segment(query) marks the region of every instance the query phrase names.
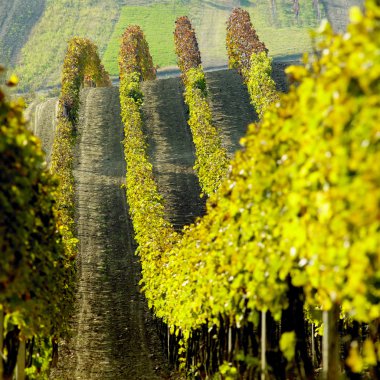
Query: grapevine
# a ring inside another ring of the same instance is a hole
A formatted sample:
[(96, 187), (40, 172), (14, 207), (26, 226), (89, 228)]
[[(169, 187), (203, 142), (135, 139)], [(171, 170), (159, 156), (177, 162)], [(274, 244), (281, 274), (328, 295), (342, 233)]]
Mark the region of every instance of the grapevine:
[[(0, 378), (12, 377), (16, 362), (18, 346), (32, 340), (48, 340), (51, 347), (53, 339), (66, 331), (68, 305), (65, 298), (71, 293), (67, 288), (67, 265), (56, 205), (58, 184), (56, 179), (48, 172), (39, 140), (28, 130), (23, 114), (25, 105), (22, 100), (10, 100), (1, 87), (0, 90), (0, 155), (1, 159), (0, 182), (0, 243), (1, 247), (0, 268), (0, 315), (1, 331), (5, 333), (0, 340), (7, 348), (6, 352), (1, 345)], [(38, 371), (35, 360), (30, 360), (29, 375), (35, 374), (41, 378), (47, 374)], [(34, 352), (39, 351), (40, 360), (48, 360), (43, 345), (37, 345)], [(11, 78), (8, 83), (12, 85), (16, 85), (16, 78)]]
[[(303, 305), (329, 310), (336, 304), (353, 320), (376, 326), (379, 316), (377, 283), (378, 279), (379, 177), (378, 123), (379, 109), (379, 7), (372, 1), (368, 1), (365, 15), (354, 7), (347, 36), (335, 35), (327, 25), (319, 38), (318, 49), (325, 53), (307, 61), (305, 67), (293, 67), (287, 71), (298, 86), (292, 86), (289, 93), (281, 95), (276, 103), (265, 105), (260, 124), (252, 125), (243, 141), (244, 148), (231, 163), (231, 173), (207, 202), (207, 215), (194, 225), (187, 227), (178, 243), (170, 244), (161, 256), (165, 259), (152, 282), (158, 289), (149, 288), (149, 297), (157, 315), (165, 320), (186, 341), (185, 352), (190, 352), (200, 339), (209, 339), (204, 327), (218, 336), (228, 327), (236, 333), (250, 324), (258, 325), (258, 311), (267, 312), (275, 320), (281, 320), (281, 325), (270, 322), (282, 337), (275, 343), (283, 352), (271, 365), (290, 362), (287, 371), (303, 373), (297, 363), (302, 363), (310, 376), (310, 361), (307, 355), (307, 347), (299, 344), (306, 331)], [(369, 337), (363, 360), (352, 350), (349, 362), (355, 372), (368, 366), (375, 372), (377, 363), (371, 360), (378, 352), (376, 338)], [(198, 370), (215, 371), (200, 360)], [(219, 371), (227, 371), (222, 365)]]
[(196, 160), (194, 168), (196, 170), (203, 193), (209, 195), (215, 192), (223, 178), (227, 175), (228, 162), (226, 150), (222, 147), (221, 140), (218, 131), (212, 124), (212, 116), (210, 106), (207, 97), (207, 92), (205, 76), (201, 64), (200, 54), (195, 33), (188, 18), (184, 16), (176, 19), (176, 27), (174, 35), (176, 52), (178, 57), (178, 65), (182, 72), (183, 82), (185, 86), (185, 90), (184, 94), (186, 103), (189, 108), (189, 118), (188, 123), (191, 129), (196, 150)]

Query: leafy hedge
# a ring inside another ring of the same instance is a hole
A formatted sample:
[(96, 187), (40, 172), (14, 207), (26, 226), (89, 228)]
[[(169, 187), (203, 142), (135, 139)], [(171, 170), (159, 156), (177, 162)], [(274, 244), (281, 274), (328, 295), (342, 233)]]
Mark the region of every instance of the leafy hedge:
[(122, 37), (119, 59), (120, 75), (121, 77), (127, 73), (138, 73), (140, 76), (140, 80), (151, 80), (156, 78), (156, 71), (153, 65), (152, 57), (149, 52), (149, 48), (142, 30), (139, 26), (133, 25), (127, 27)]
[(185, 87), (184, 98), (185, 96), (185, 102), (189, 108), (189, 114), (188, 123), (192, 132), (193, 140), (196, 150), (196, 159), (194, 167), (198, 177), (203, 193), (209, 195), (215, 192), (219, 186), (222, 180), (226, 177), (228, 166), (227, 151), (221, 146), (221, 139), (217, 130), (212, 123), (212, 116), (209, 104), (205, 95), (206, 91), (205, 76), (201, 66), (187, 71), (184, 75)]
[(254, 52), (251, 56), (251, 64), (246, 78), (246, 82), (251, 101), (260, 119), (268, 107), (279, 100), (279, 95), (276, 89), (276, 85), (271, 76), (272, 70), (272, 60), (264, 51), (256, 54)]
[[(120, 78), (120, 92), (121, 114), (124, 125), (124, 148), (127, 167), (126, 190), (130, 213), (135, 231), (135, 238), (138, 244), (137, 252), (141, 258), (142, 270), (145, 293), (150, 307), (156, 307), (154, 301), (164, 296), (162, 292), (158, 298), (152, 295), (152, 291), (158, 291), (164, 286), (160, 282), (161, 278), (157, 275), (166, 264), (167, 260), (165, 252), (177, 238), (177, 234), (172, 226), (165, 218), (163, 200), (158, 191), (153, 175), (152, 166), (148, 158), (145, 139), (142, 129), (142, 120), (140, 112), (143, 96), (140, 87), (141, 73), (154, 73), (152, 61), (144, 35), (139, 28), (129, 27), (124, 34), (119, 56)], [(139, 58), (132, 56), (138, 54), (136, 50), (124, 48), (132, 41), (137, 41), (138, 46), (144, 46), (144, 55)], [(138, 62), (142, 66), (137, 69), (132, 65), (125, 64), (129, 62)]]
[(277, 94), (275, 83), (271, 77), (272, 69), (272, 60), (268, 55), (268, 51), (259, 39), (251, 23), (249, 13), (241, 8), (235, 8), (230, 17), (227, 24), (227, 34), (226, 41), (229, 63), (229, 68), (235, 68), (242, 75), (247, 86), (251, 101), (260, 118), (271, 103), (278, 100), (278, 92)]
[(250, 68), (251, 62), (250, 60), (253, 53), (267, 52), (267, 50), (264, 43), (260, 41), (252, 25), (249, 14), (247, 11), (240, 8), (235, 8), (232, 12), (227, 22), (227, 27), (226, 44), (228, 56), (228, 64), (229, 68), (236, 68), (245, 78)]
[(187, 16), (183, 16), (176, 19), (175, 25), (174, 38), (175, 44), (175, 48), (178, 59), (178, 65), (182, 73), (186, 72), (190, 69), (199, 67), (201, 64), (201, 58), (198, 43), (196, 37), (195, 32), (188, 17)]
[(222, 146), (220, 137), (217, 130), (212, 124), (212, 116), (210, 106), (207, 99), (207, 91), (205, 75), (201, 66), (200, 54), (196, 38), (195, 33), (188, 18), (184, 16), (177, 19), (175, 33), (175, 45), (178, 58), (178, 64), (182, 72), (182, 76), (185, 87), (185, 101), (189, 109), (189, 116), (188, 123), (191, 129), (196, 150), (196, 160), (194, 168), (196, 170), (203, 193), (209, 195), (215, 192), (221, 181), (226, 176), (228, 165), (227, 152)]
[[(22, 100), (10, 101), (0, 87), (0, 245), (1, 249), (0, 262), (0, 330), (5, 333), (0, 340), (7, 348), (5, 352), (0, 346), (1, 353), (6, 359), (0, 358), (0, 378), (11, 378), (16, 363), (19, 341), (35, 339), (39, 336), (48, 339), (54, 336), (58, 336), (65, 330), (67, 305), (62, 299), (66, 294), (66, 279), (65, 253), (56, 209), (57, 181), (49, 173), (46, 167), (45, 158), (38, 139), (27, 128), (23, 113), (25, 107)], [(29, 373), (38, 372), (38, 363), (30, 358)], [(15, 84), (15, 79), (11, 79), (10, 84)], [(41, 353), (40, 361), (45, 354)]]

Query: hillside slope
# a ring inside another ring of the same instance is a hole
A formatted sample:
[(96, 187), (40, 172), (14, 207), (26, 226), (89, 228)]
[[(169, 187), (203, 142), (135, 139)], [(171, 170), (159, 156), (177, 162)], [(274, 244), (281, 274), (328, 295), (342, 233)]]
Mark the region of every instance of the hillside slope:
[[(64, 0), (16, 0), (12, 2), (0, 0), (0, 24), (3, 30), (0, 40), (4, 45), (0, 52), (0, 62), (7, 62), (8, 57), (12, 57), (11, 63), (17, 62), (17, 71), (21, 79), (20, 90), (37, 89), (59, 85), (61, 67), (68, 39), (75, 35), (92, 39), (98, 46), (107, 70), (114, 76), (118, 76), (117, 59), (121, 33), (128, 24), (139, 24), (145, 32), (155, 63), (162, 67), (175, 66), (176, 62), (173, 39), (174, 21), (178, 15), (188, 14), (197, 33), (204, 66), (219, 66), (227, 63), (225, 47), (225, 23), (232, 9), (237, 6), (242, 6), (250, 12), (253, 23), (260, 37), (266, 44), (272, 56), (284, 57), (298, 55), (310, 49), (309, 29), (317, 26), (328, 4), (339, 0), (325, 0), (323, 3), (317, 0), (299, 0), (299, 14), (295, 14), (292, 0), (206, 0)], [(360, 2), (361, 0), (347, 0), (346, 7), (355, 1)], [(8, 32), (11, 27), (18, 32), (14, 35)], [(338, 17), (347, 17), (347, 12)]]
[(74, 36), (86, 37), (92, 39), (97, 45), (101, 54), (105, 50), (117, 19), (120, 11), (121, 0), (58, 0), (47, 0), (45, 12), (33, 30), (27, 42), (22, 49), (17, 67), (17, 72), (21, 79), (21, 88), (28, 89), (33, 89), (59, 85), (62, 64), (67, 46), (67, 41)]
[(40, 18), (45, 8), (45, 0), (36, 0), (32, 1), (28, 0), (0, 0), (0, 63), (9, 66), (13, 66), (16, 62), (21, 49), (27, 41), (34, 26)]

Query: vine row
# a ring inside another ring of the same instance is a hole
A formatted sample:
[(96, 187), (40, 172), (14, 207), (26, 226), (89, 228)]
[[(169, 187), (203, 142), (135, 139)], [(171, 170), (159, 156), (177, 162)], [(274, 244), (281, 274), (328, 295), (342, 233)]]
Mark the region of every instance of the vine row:
[[(65, 332), (67, 314), (69, 307), (66, 296), (72, 291), (67, 288), (67, 262), (56, 202), (58, 191), (57, 179), (50, 174), (46, 168), (45, 157), (38, 139), (28, 130), (24, 115), (25, 105), (22, 100), (9, 100), (4, 90), (0, 88), (0, 242), (1, 249), (0, 269), (0, 379), (12, 379), (16, 369), (20, 378), (26, 374), (31, 378), (45, 378), (51, 359), (51, 348), (58, 336)], [(9, 87), (16, 85), (17, 78), (11, 78), (8, 82)], [(3, 70), (0, 66), (0, 76)]]
[(229, 68), (237, 69), (244, 79), (253, 105), (260, 119), (268, 107), (272, 103), (278, 101), (280, 95), (277, 93), (275, 83), (271, 77), (272, 69), (272, 60), (268, 55), (268, 51), (265, 46), (260, 40), (251, 22), (249, 13), (241, 8), (235, 8), (229, 18), (227, 25), (226, 44), (229, 63)]
[(193, 140), (196, 150), (196, 160), (194, 168), (198, 176), (201, 187), (204, 194), (209, 195), (215, 192), (223, 179), (227, 175), (228, 163), (227, 152), (222, 146), (220, 137), (218, 131), (212, 124), (212, 116), (210, 107), (207, 97), (207, 90), (205, 76), (201, 64), (201, 58), (195, 33), (187, 16), (182, 16), (177, 19), (174, 35), (176, 52), (178, 57), (178, 65), (182, 72), (182, 77), (185, 87), (184, 98), (189, 110), (189, 116), (188, 123), (192, 132)]
[[(380, 349), (378, 340), (380, 312), (378, 299), (379, 210), (379, 150), (378, 111), (380, 104), (379, 71), (380, 11), (375, 1), (367, 0), (365, 15), (356, 7), (351, 14), (351, 23), (346, 35), (335, 35), (327, 24), (319, 37), (318, 50), (325, 52), (303, 67), (292, 67), (287, 71), (298, 86), (292, 86), (289, 93), (281, 95), (277, 103), (269, 105), (259, 124), (251, 125), (243, 141), (244, 149), (236, 154), (228, 177), (208, 200), (206, 217), (185, 229), (182, 238), (162, 241), (159, 236), (149, 243), (159, 259), (157, 266), (151, 261), (144, 264), (152, 269), (146, 291), (157, 316), (162, 318), (182, 341), (179, 351), (182, 363), (192, 375), (204, 378), (218, 372), (226, 377), (258, 377), (260, 373), (278, 379), (293, 377), (302, 379), (313, 378), (322, 360), (315, 347), (313, 353), (309, 339), (318, 310), (329, 316), (325, 321), (325, 329), (330, 340), (339, 341), (338, 331), (345, 335), (344, 365), (346, 373), (353, 378), (356, 372), (367, 371), (373, 379), (380, 377), (378, 360)], [(339, 365), (330, 367), (324, 362), (325, 377), (332, 380), (339, 377)], [(343, 326), (331, 329), (328, 321), (339, 319), (339, 310), (345, 317)], [(357, 323), (366, 323), (366, 334), (355, 334)], [(152, 206), (143, 203), (135, 213)], [(152, 234), (150, 227), (144, 234)], [(145, 181), (142, 176), (134, 181)]]
[[(164, 284), (160, 283), (161, 278), (157, 275), (167, 263), (167, 251), (177, 239), (177, 234), (172, 226), (165, 217), (163, 200), (158, 191), (157, 185), (153, 177), (152, 166), (148, 158), (145, 139), (142, 129), (142, 120), (140, 110), (143, 100), (143, 95), (140, 88), (140, 80), (145, 79), (152, 79), (150, 75), (144, 78), (143, 73), (153, 73), (154, 68), (145, 37), (140, 28), (135, 26), (129, 26), (123, 35), (119, 56), (121, 117), (124, 124), (124, 148), (127, 167), (126, 192), (135, 234), (135, 238), (138, 244), (137, 252), (141, 259), (144, 289), (150, 307), (158, 308), (157, 304), (164, 295), (162, 291)], [(138, 69), (127, 62), (138, 61)], [(140, 46), (139, 52), (128, 47), (136, 45)], [(140, 55), (141, 59), (137, 60), (136, 54)], [(155, 292), (159, 293), (158, 297)]]
[[(0, 92), (2, 133), (0, 145), (4, 151), (1, 174), (1, 194), (3, 211), (1, 215), (1, 243), (5, 251), (1, 259), (0, 344), (5, 359), (0, 359), (0, 378), (11, 379), (17, 365), (17, 378), (47, 378), (51, 366), (57, 364), (59, 339), (67, 335), (69, 318), (72, 314), (76, 287), (75, 261), (78, 241), (75, 234), (74, 215), (74, 180), (72, 172), (73, 156), (78, 115), (80, 89), (84, 84), (106, 86), (112, 84), (99, 59), (96, 46), (87, 39), (73, 38), (69, 43), (63, 67), (62, 83), (57, 120), (57, 128), (52, 154), (51, 175), (44, 166), (44, 157), (38, 141), (26, 128), (22, 101), (8, 102), (4, 94)], [(6, 337), (3, 342), (3, 328)]]

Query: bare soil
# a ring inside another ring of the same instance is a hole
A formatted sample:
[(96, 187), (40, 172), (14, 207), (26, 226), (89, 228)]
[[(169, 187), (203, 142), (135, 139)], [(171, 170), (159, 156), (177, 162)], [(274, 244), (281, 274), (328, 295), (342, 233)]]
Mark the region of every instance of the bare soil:
[(41, 142), (42, 148), (46, 154), (46, 162), (50, 166), (52, 149), (56, 128), (57, 120), (58, 102), (58, 98), (52, 98), (46, 100), (42, 102), (35, 101), (27, 108), (26, 112), (26, 116), (29, 121), (29, 128), (34, 134), (40, 138)]
[(239, 141), (245, 134), (249, 124), (257, 120), (257, 115), (253, 107), (250, 103), (250, 99), (248, 93), (247, 88), (243, 83), (241, 76), (234, 70), (222, 70), (207, 73), (206, 76), (207, 83), (214, 126), (218, 128), (222, 141), (223, 146), (226, 148), (230, 158), (240, 146)]
[(145, 98), (143, 109), (143, 114), (145, 133), (149, 147), (148, 152), (160, 193), (164, 196), (166, 212), (177, 231), (185, 225), (192, 223), (196, 217), (202, 215), (204, 211), (204, 201), (200, 197), (200, 189), (198, 179), (193, 169), (195, 158), (195, 152), (190, 129), (187, 124), (187, 110), (183, 100), (183, 89), (180, 77), (145, 82), (142, 87)]

